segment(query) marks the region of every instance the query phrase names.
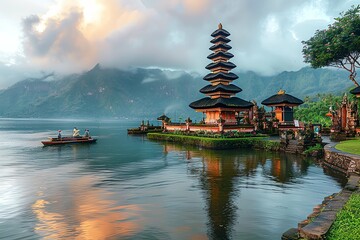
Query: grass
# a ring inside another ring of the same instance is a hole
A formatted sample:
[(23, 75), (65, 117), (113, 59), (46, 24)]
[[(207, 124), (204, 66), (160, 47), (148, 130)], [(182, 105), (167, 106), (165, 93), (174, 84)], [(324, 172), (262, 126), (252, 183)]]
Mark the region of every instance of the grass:
[(264, 140), (264, 137), (252, 137), (230, 138), (214, 138), (195, 136), (180, 135), (176, 134), (152, 133), (148, 133), (147, 137), (152, 140), (157, 140), (173, 142), (178, 142), (183, 144), (199, 146), (206, 148), (213, 149), (223, 149), (246, 148), (251, 148), (251, 147), (264, 149), (269, 150), (273, 150), (275, 151), (279, 149), (281, 143), (277, 142)]
[(360, 193), (353, 193), (348, 201), (345, 205), (343, 209), (338, 213), (335, 221), (331, 227), (325, 239), (334, 240), (348, 240), (359, 239), (360, 233)]
[(354, 154), (360, 155), (360, 140), (346, 140), (348, 141), (343, 141), (336, 145), (335, 148), (341, 151)]

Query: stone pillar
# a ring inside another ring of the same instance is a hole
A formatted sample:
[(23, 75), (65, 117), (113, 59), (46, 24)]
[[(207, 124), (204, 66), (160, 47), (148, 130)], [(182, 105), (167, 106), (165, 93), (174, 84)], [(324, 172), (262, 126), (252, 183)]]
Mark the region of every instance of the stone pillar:
[(218, 122), (219, 132), (223, 133), (224, 129), (223, 127), (224, 127), (225, 120), (220, 117), (217, 121)]

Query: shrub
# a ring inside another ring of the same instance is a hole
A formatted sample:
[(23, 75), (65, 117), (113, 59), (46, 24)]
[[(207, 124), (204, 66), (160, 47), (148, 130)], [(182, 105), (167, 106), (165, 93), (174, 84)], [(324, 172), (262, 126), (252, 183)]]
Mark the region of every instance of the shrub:
[(303, 152), (306, 156), (321, 157), (323, 156), (323, 146), (321, 144), (317, 144), (314, 146), (312, 146), (308, 148), (308, 149)]
[(262, 137), (253, 137), (231, 138), (224, 138), (219, 134), (212, 134), (212, 137), (191, 136), (171, 134), (157, 133), (148, 133), (148, 138), (152, 140), (160, 140), (174, 142), (179, 142), (183, 144), (199, 146), (206, 148), (215, 149), (226, 149), (243, 148), (247, 148), (251, 147), (268, 150), (275, 150), (275, 151), (279, 150), (280, 144), (279, 142), (263, 140), (265, 139)]

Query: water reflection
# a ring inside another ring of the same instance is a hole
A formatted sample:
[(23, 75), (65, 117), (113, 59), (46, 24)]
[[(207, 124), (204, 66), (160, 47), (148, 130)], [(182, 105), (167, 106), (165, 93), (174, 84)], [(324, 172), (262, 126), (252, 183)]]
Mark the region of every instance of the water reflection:
[(263, 169), (263, 174), (270, 179), (280, 183), (289, 183), (296, 180), (296, 178), (301, 177), (307, 174), (307, 170), (310, 164), (310, 160), (307, 160), (301, 157), (296, 155), (292, 155), (288, 154), (289, 155), (279, 153), (278, 155), (274, 155), (271, 159), (267, 159), (265, 164), (262, 165)]
[[(255, 188), (259, 187), (257, 183), (250, 179), (256, 179), (256, 175), (262, 175), (270, 181), (267, 184), (269, 188), (281, 187), (285, 184), (295, 182), (297, 177), (302, 177), (307, 174), (307, 170), (309, 166), (309, 161), (294, 155), (289, 155), (259, 151), (251, 152), (244, 150), (229, 150), (223, 151), (201, 150), (194, 148), (188, 148), (174, 144), (165, 143), (163, 146), (165, 154), (172, 152), (183, 152), (184, 156), (189, 162), (188, 167), (189, 173), (194, 177), (199, 179), (201, 187), (205, 192), (206, 209), (208, 217), (208, 236), (212, 239), (231, 239), (234, 231), (234, 226), (237, 221), (237, 209), (240, 204), (236, 201), (237, 197), (241, 192), (241, 187), (250, 188)], [(192, 164), (197, 158), (201, 158), (202, 166)]]
[(149, 141), (142, 137), (131, 137), (126, 135), (126, 128), (133, 127), (119, 122), (100, 124), (88, 122), (93, 134), (98, 135), (99, 143), (90, 145), (72, 145), (43, 148), (40, 141), (53, 133), (57, 129), (72, 129), (75, 122), (49, 121), (4, 121), (0, 119), (1, 127), (0, 152), (2, 157), (0, 161), (0, 189), (3, 195), (0, 199), (0, 238), (7, 239), (183, 239), (279, 239), (283, 231), (293, 226), (304, 217), (304, 212), (310, 212), (314, 204), (320, 202), (326, 196), (338, 191), (340, 185), (333, 178), (322, 173), (322, 169), (309, 162), (291, 156), (250, 150), (222, 151), (208, 151)]
[(69, 238), (76, 239), (105, 239), (112, 236), (123, 237), (131, 236), (135, 232), (139, 231), (141, 222), (140, 207), (136, 205), (118, 205), (114, 200), (110, 200), (111, 194), (103, 189), (96, 189), (92, 187), (96, 181), (93, 177), (85, 176), (70, 182), (61, 192), (61, 194), (46, 196), (50, 193), (43, 190), (38, 192), (38, 199), (33, 203), (31, 207), (37, 221), (34, 231), (45, 239), (65, 239)]

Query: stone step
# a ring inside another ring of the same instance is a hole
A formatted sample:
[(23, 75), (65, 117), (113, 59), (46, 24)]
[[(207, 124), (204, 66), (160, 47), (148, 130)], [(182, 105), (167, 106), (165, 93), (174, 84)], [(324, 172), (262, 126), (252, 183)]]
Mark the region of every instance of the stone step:
[(288, 140), (287, 144), (285, 148), (283, 148), (284, 151), (290, 153), (295, 153), (293, 154), (299, 153), (303, 151), (303, 146), (299, 144), (298, 140)]
[(297, 150), (299, 149), (295, 146), (296, 147), (287, 147), (286, 150)]
[(311, 222), (307, 225), (299, 228), (299, 232), (301, 237), (312, 240), (313, 239), (324, 239), (324, 237), (330, 228), (336, 217), (337, 212), (342, 209), (345, 204), (351, 195), (351, 191), (346, 190), (342, 190), (341, 192), (328, 202), (328, 203), (316, 218)]
[(297, 152), (297, 149), (285, 149), (286, 152)]
[(294, 228), (292, 228), (290, 229), (283, 234), (281, 239), (284, 240), (295, 240), (299, 239), (298, 233), (298, 229)]

